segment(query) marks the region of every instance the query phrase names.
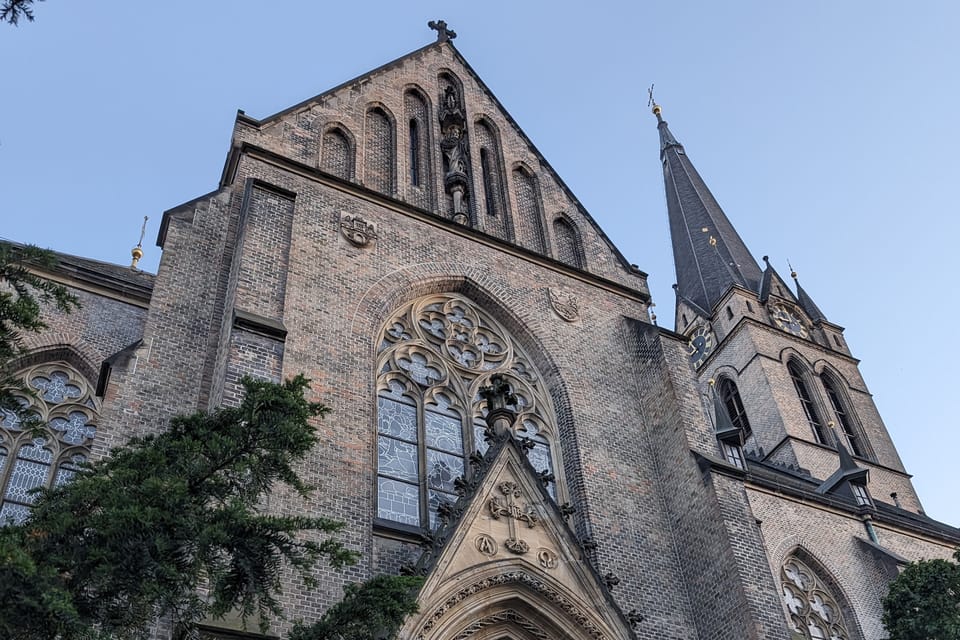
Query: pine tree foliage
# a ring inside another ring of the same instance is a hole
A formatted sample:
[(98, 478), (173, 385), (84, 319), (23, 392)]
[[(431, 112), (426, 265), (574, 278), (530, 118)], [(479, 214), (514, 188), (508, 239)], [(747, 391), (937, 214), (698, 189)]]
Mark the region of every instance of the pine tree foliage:
[(378, 576), (366, 582), (347, 586), (342, 600), (328, 610), (321, 620), (311, 625), (299, 624), (289, 636), (289, 640), (381, 640), (395, 637), (406, 616), (417, 611), (416, 592), (422, 584), (422, 578), (414, 576)]
[(883, 602), (883, 622), (889, 634), (890, 640), (960, 640), (960, 549), (954, 555), (955, 562), (940, 559), (919, 561), (909, 564), (891, 584), (888, 593)]
[(51, 270), (56, 266), (57, 260), (53, 252), (32, 246), (20, 246), (0, 241), (0, 410), (18, 412), (22, 409), (18, 396), (29, 395), (33, 393), (14, 377), (12, 369), (23, 352), (24, 335), (31, 333), (38, 333), (47, 327), (41, 316), (44, 306), (51, 306), (59, 311), (67, 313), (79, 306), (77, 298), (64, 286), (43, 278), (36, 274), (35, 269)]
[(0, 583), (5, 597), (0, 612), (0, 637), (29, 639), (132, 638), (161, 615), (186, 629), (199, 620), (238, 611), (245, 620), (258, 615), (262, 625), (282, 612), (278, 599), (287, 566), (297, 570), (308, 585), (318, 561), (325, 559), (336, 568), (353, 562), (356, 555), (331, 536), (343, 526), (329, 519), (262, 514), (258, 509), (269, 492), (283, 484), (305, 497), (310, 490), (297, 475), (296, 467), (319, 440), (310, 421), (328, 410), (303, 398), (309, 382), (302, 375), (281, 384), (244, 379), (245, 397), (238, 407), (174, 418), (166, 432), (134, 440), (79, 473), (72, 483), (41, 493), (28, 520), (22, 526), (0, 529)]
[[(34, 19), (33, 6), (34, 0), (3, 0), (0, 4), (0, 22), (6, 22), (11, 25), (17, 26), (22, 18), (31, 23)], [(35, 0), (41, 2), (44, 0)]]

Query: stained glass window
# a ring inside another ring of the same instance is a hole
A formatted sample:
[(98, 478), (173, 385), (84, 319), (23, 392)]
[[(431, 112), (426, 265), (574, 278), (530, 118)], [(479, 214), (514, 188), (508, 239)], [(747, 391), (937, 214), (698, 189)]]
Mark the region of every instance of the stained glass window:
[(808, 565), (794, 555), (787, 559), (782, 568), (780, 577), (782, 597), (787, 608), (792, 629), (799, 637), (814, 640), (848, 640), (850, 636), (846, 628), (841, 609), (829, 588)]
[[(533, 446), (526, 455), (536, 470), (558, 474), (555, 425), (551, 403), (542, 380), (534, 365), (502, 326), (465, 297), (449, 295), (434, 295), (414, 301), (392, 315), (379, 336), (378, 389), (378, 517), (384, 520), (422, 527), (435, 527), (438, 504), (457, 501), (456, 479), (472, 472), (465, 459), (471, 451), (485, 452), (489, 446), (484, 438), (486, 405), (479, 392), (496, 372), (506, 376), (517, 396), (516, 436), (531, 438)], [(555, 498), (562, 484), (558, 479), (547, 488)]]
[[(18, 376), (23, 385), (33, 393), (17, 396), (24, 409), (21, 413), (3, 411), (0, 417), (0, 525), (26, 520), (39, 488), (60, 485), (72, 480), (89, 454), (89, 447), (96, 434), (97, 403), (89, 383), (67, 363), (59, 362), (40, 365), (21, 371)], [(24, 424), (29, 418), (37, 422), (40, 433)]]

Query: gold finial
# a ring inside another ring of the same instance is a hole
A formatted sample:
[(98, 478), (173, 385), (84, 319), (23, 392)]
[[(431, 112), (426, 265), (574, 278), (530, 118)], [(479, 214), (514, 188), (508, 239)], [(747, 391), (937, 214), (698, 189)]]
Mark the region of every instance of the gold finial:
[(145, 230), (148, 219), (148, 216), (144, 216), (140, 236), (138, 243), (131, 251), (132, 261), (130, 267), (133, 271), (138, 269), (138, 263), (144, 254), (142, 247), (142, 242), (145, 234)]
[(709, 244), (712, 246), (716, 247), (717, 243), (717, 241), (715, 237), (711, 235), (709, 238)]
[(711, 378), (709, 380), (708, 378), (708, 383), (711, 387), (715, 386), (716, 382), (715, 379)]
[(651, 85), (648, 90), (649, 99), (648, 100), (648, 107), (652, 107), (652, 113), (659, 118), (662, 110), (660, 106), (656, 102), (653, 95), (654, 84)]
[(787, 263), (788, 261), (788, 266), (790, 269), (790, 275), (792, 279), (796, 280), (798, 276), (796, 271), (793, 268), (788, 258)]

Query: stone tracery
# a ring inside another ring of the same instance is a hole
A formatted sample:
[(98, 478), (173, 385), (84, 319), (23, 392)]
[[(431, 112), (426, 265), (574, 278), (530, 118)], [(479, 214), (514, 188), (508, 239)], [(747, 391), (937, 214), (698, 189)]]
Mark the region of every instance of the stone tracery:
[(26, 518), (35, 499), (33, 489), (52, 485), (56, 486), (70, 481), (89, 454), (89, 447), (96, 434), (97, 405), (91, 386), (82, 376), (66, 363), (58, 362), (35, 366), (22, 371), (18, 376), (25, 386), (34, 392), (35, 396), (19, 395), (29, 417), (35, 418), (40, 427), (39, 434), (14, 413), (6, 411), (0, 412), (0, 491), (3, 495), (0, 510), (0, 524), (7, 522), (20, 522)]
[[(469, 472), (464, 460), (467, 453), (488, 448), (484, 436), (487, 405), (480, 391), (495, 373), (507, 378), (517, 398), (515, 429), (518, 436), (530, 438), (534, 446), (527, 457), (538, 471), (556, 472), (555, 421), (545, 387), (533, 364), (502, 326), (466, 297), (448, 294), (423, 297), (405, 306), (392, 315), (380, 333), (378, 363), (378, 516), (383, 519), (416, 526), (436, 526), (436, 510), (440, 503), (456, 501), (454, 479)], [(556, 482), (548, 488), (556, 495)]]
[(817, 576), (813, 570), (795, 556), (789, 556), (783, 565), (780, 576), (782, 596), (789, 612), (790, 623), (794, 631), (802, 637), (812, 640), (849, 640), (850, 636), (846, 628), (840, 607), (828, 588)]

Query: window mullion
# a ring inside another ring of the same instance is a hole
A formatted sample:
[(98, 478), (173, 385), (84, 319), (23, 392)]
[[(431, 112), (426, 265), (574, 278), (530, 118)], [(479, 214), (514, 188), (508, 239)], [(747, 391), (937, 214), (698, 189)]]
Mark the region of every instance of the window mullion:
[(416, 405), (417, 413), (417, 425), (418, 445), (417, 449), (419, 473), (418, 483), (420, 494), (420, 522), (422, 528), (429, 529), (429, 493), (426, 448), (425, 409), (425, 404), (422, 394)]

